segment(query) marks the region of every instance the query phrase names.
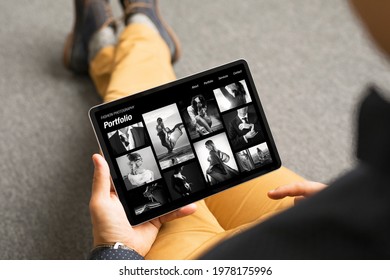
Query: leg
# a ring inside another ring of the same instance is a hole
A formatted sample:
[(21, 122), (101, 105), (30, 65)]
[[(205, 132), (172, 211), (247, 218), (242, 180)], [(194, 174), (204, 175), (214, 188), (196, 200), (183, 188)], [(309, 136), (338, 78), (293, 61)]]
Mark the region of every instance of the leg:
[(171, 62), (171, 55), (167, 45), (159, 34), (147, 26), (142, 24), (131, 24), (126, 27), (121, 36), (118, 43), (113, 64), (113, 70), (111, 75), (111, 79), (104, 97), (105, 102), (111, 101), (144, 90), (166, 83), (175, 79), (175, 76)]
[(270, 190), (282, 185), (298, 181), (303, 181), (304, 179), (298, 175), (282, 166), (280, 169), (247, 182), (228, 190), (210, 197), (205, 200), (207, 205), (222, 227), (226, 230), (232, 230), (246, 224), (261, 221), (280, 211), (284, 210), (293, 205), (293, 198), (287, 198), (280, 200), (272, 200), (268, 198), (267, 193)]
[(207, 207), (203, 199), (202, 201), (197, 202), (198, 209), (195, 213), (189, 216), (166, 223), (161, 228), (156, 240), (146, 258), (151, 260), (162, 259), (193, 259), (209, 249), (223, 239), (225, 235), (225, 231), (219, 224)]
[(203, 127), (209, 132), (213, 132), (212, 131), (211, 127), (210, 129), (211, 121), (210, 119), (210, 126), (206, 119), (198, 115), (195, 118), (198, 124)]

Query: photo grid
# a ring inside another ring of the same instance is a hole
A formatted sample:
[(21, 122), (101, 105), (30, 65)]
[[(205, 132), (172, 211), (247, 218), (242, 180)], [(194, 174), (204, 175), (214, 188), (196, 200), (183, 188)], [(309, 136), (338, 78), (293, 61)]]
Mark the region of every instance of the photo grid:
[(151, 210), (180, 199), (185, 199), (195, 193), (228, 181), (232, 181), (236, 177), (273, 162), (269, 151), (257, 112), (252, 102), (245, 80), (240, 80), (214, 89), (195, 94), (179, 101), (142, 114), (142, 121), (109, 133), (108, 137), (127, 191), (136, 215), (140, 215)]

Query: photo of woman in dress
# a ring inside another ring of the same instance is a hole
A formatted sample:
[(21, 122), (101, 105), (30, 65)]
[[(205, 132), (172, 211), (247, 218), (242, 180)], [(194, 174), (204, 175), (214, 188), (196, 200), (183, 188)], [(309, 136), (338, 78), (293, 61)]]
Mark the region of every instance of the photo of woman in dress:
[(208, 140), (205, 144), (206, 149), (209, 150), (209, 156), (207, 159), (209, 163), (209, 166), (206, 172), (209, 178), (211, 186), (212, 185), (219, 183), (238, 175), (238, 171), (232, 168), (226, 164), (230, 159), (229, 155), (228, 155), (220, 150), (218, 150), (216, 146), (212, 140)]
[(168, 153), (172, 153), (172, 152), (175, 147), (176, 143), (178, 140), (183, 134), (182, 130), (184, 126), (183, 123), (179, 123), (174, 126), (172, 130), (164, 125), (164, 123), (161, 117), (160, 116), (157, 120), (156, 131), (157, 129), (157, 134), (160, 139), (161, 143), (168, 151)]
[(182, 163), (195, 157), (187, 134), (186, 128), (180, 114), (176, 103), (174, 103), (143, 114), (142, 114), (148, 134), (150, 138), (157, 158), (160, 165), (161, 169), (167, 168), (179, 163)]
[(207, 111), (207, 103), (203, 95), (197, 95), (193, 97), (191, 101), (191, 105), (187, 107), (187, 112), (191, 119), (191, 124), (200, 135), (205, 135), (212, 132), (213, 131), (211, 127), (212, 125), (212, 121)]
[(194, 143), (194, 148), (202, 170), (204, 177), (206, 181), (209, 185), (214, 185), (234, 177), (239, 174), (238, 169), (237, 163), (230, 146), (226, 133), (219, 133), (219, 134), (209, 137)]

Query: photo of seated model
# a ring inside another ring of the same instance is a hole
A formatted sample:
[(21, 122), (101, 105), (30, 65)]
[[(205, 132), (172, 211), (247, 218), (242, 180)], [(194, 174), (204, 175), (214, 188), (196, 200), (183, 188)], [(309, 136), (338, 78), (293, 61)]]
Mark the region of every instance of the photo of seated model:
[(174, 126), (172, 130), (167, 127), (165, 127), (162, 118), (158, 118), (156, 128), (158, 137), (160, 138), (162, 146), (163, 146), (168, 149), (168, 153), (172, 153), (172, 152), (175, 147), (176, 143), (180, 137), (181, 136), (183, 135), (182, 128), (185, 126), (181, 123), (179, 123)]
[(115, 156), (126, 152), (144, 145), (146, 142), (147, 137), (146, 135), (146, 131), (144, 127), (142, 127), (142, 122), (122, 128), (116, 131), (111, 135), (109, 133), (109, 141), (112, 148)]
[(184, 166), (176, 167), (172, 175), (171, 181), (172, 185), (172, 187), (177, 193), (183, 197), (188, 196), (190, 195), (192, 191), (191, 185), (192, 184), (187, 182), (187, 179), (182, 173)]
[(205, 99), (202, 95), (197, 95), (193, 97), (191, 101), (191, 105), (187, 107), (187, 111), (189, 115), (191, 120), (191, 125), (196, 128), (195, 129), (198, 134), (202, 136), (212, 132), (213, 131), (211, 127), (212, 125), (212, 121), (210, 117), (208, 116), (207, 111), (207, 103)]
[(237, 150), (257, 144), (264, 142), (264, 137), (261, 131), (260, 126), (257, 115), (254, 111), (253, 105), (238, 109), (236, 112), (231, 112), (224, 116), (225, 125), (227, 126), (228, 130), (228, 136), (231, 141), (232, 147), (233, 150)]
[(142, 168), (143, 160), (140, 154), (138, 153), (132, 153), (127, 155), (129, 161), (128, 165), (130, 166), (130, 172), (127, 176), (127, 178), (132, 186), (137, 187), (138, 187), (147, 183), (154, 181), (154, 175), (153, 171)]
[(208, 139), (205, 144), (206, 149), (209, 150), (209, 155), (207, 159), (209, 163), (209, 166), (206, 172), (209, 183), (212, 185), (222, 182), (231, 178), (238, 175), (238, 171), (232, 168), (226, 164), (230, 159), (229, 155), (217, 149), (213, 141)]

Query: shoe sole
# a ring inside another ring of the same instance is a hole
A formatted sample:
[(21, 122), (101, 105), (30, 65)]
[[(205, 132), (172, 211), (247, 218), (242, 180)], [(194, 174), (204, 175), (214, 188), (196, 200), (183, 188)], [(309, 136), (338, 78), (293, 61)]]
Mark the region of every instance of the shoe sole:
[(65, 43), (65, 45), (63, 55), (63, 63), (66, 68), (70, 70), (72, 70), (71, 66), (70, 65), (71, 51), (73, 43), (73, 33), (69, 33), (67, 36)]
[[(88, 66), (87, 69), (80, 69), (83, 67), (76, 67), (78, 66), (73, 63), (78, 64), (77, 60), (74, 56), (76, 52), (75, 47), (76, 47), (75, 40), (75, 32), (77, 27), (76, 24), (76, 16), (74, 22), (72, 30), (67, 36), (65, 43), (63, 54), (63, 63), (65, 67), (71, 71), (76, 73), (79, 74), (88, 74)], [(74, 9), (75, 16), (76, 15), (77, 15), (77, 8), (75, 4)]]

